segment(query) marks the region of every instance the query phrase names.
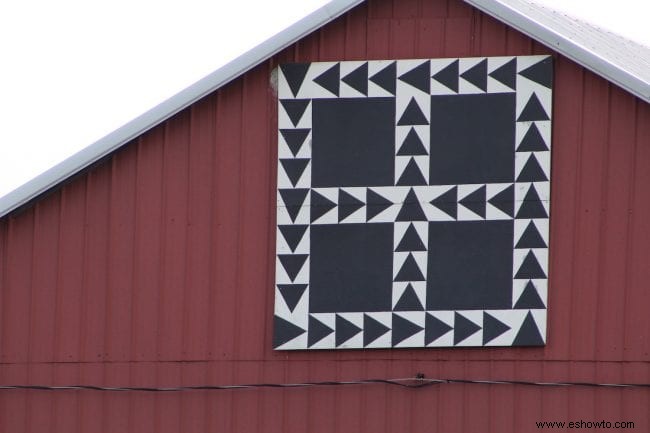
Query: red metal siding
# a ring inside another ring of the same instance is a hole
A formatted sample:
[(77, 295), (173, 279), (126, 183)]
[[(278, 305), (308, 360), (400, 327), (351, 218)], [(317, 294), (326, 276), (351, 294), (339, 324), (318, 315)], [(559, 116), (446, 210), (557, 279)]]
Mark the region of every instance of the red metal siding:
[[(603, 382), (650, 382), (650, 200), (650, 106), (561, 56), (555, 54), (555, 66), (548, 341), (546, 348), (522, 348), (296, 352), (271, 351), (275, 230), (276, 100), (270, 82), (272, 69), (282, 61), (302, 61), (542, 54), (553, 52), (457, 0), (376, 0), (357, 8), (159, 126), (31, 206), (0, 221), (0, 383), (61, 385), (75, 383), (117, 386), (162, 386), (412, 377), (418, 371), (431, 378), (495, 379)], [(650, 430), (649, 389), (537, 388), (523, 386), (450, 384), (414, 390), (379, 385), (285, 390), (202, 391), (164, 394), (79, 391), (0, 391), (0, 432), (169, 432), (174, 431), (357, 432), (515, 432), (536, 431), (535, 420), (634, 420), (637, 432)]]

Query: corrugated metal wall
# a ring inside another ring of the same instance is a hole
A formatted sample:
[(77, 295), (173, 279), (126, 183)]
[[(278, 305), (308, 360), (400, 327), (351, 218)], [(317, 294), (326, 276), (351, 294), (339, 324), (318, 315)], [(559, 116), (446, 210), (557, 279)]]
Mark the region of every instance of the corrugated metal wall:
[[(0, 220), (0, 382), (6, 384), (80, 384), (155, 386), (337, 380), (411, 377), (417, 372), (441, 378), (650, 383), (650, 106), (560, 56), (555, 57), (553, 160), (548, 343), (545, 348), (275, 352), (271, 351), (275, 236), (276, 98), (269, 83), (273, 68), (282, 61), (308, 61), (539, 54), (551, 51), (456, 0), (376, 0), (357, 8), (149, 132), (102, 163), (18, 213)], [(539, 388), (505, 385), (453, 385), (411, 390), (375, 385), (362, 387), (169, 393), (102, 393), (90, 391), (0, 391), (0, 432), (203, 432), (207, 431), (274, 432), (515, 432), (536, 431), (535, 420), (634, 420), (638, 432), (650, 429), (649, 389)]]

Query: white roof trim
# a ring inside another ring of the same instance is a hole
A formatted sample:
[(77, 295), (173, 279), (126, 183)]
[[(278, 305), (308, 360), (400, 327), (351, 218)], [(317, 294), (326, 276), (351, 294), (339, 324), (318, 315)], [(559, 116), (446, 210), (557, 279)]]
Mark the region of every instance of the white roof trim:
[[(331, 2), (194, 84), (101, 139), (87, 147), (8, 194), (0, 198), (0, 218), (20, 207), (116, 150), (200, 99), (213, 92), (270, 57), (336, 18), (364, 1), (362, 0), (332, 0)], [(521, 11), (508, 6), (498, 0), (463, 0), (480, 10), (548, 46), (630, 92), (645, 101), (650, 102), (650, 84), (631, 74), (626, 70), (571, 40), (569, 36), (556, 32), (527, 16)]]
[[(525, 11), (514, 7), (498, 0), (464, 0), (465, 2), (551, 48), (645, 101), (650, 103), (650, 84), (641, 78), (634, 75), (620, 66), (615, 64), (600, 54), (580, 44), (568, 35), (563, 34), (526, 15)], [(527, 4), (529, 8), (542, 7), (534, 4)]]
[(23, 205), (106, 156), (137, 137), (256, 66), (270, 57), (343, 14), (364, 0), (333, 0), (286, 29), (197, 82), (116, 130), (70, 157), (6, 195), (0, 198), (0, 218)]

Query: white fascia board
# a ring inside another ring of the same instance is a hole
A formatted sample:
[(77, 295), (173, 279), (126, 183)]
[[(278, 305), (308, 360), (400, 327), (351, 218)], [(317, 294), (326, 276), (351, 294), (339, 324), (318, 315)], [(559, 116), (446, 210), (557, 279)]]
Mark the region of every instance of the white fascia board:
[(467, 3), (500, 21), (514, 28), (532, 38), (542, 43), (602, 77), (626, 90), (646, 102), (650, 102), (650, 84), (628, 72), (568, 37), (527, 16), (521, 11), (512, 8), (495, 0), (463, 0)]
[(365, 0), (333, 0), (296, 23), (175, 95), (111, 133), (85, 148), (6, 195), (0, 198), (0, 218), (20, 207), (116, 150), (197, 101), (213, 92), (307, 35), (323, 26)]

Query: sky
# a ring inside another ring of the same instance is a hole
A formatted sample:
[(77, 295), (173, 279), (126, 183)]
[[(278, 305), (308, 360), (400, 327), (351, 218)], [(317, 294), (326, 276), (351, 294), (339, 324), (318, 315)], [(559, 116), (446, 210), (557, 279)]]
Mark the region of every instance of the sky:
[[(56, 0), (4, 1), (0, 6), (0, 198), (85, 147), (91, 144), (327, 3), (327, 0), (249, 0), (236, 2), (221, 0)], [(650, 46), (650, 26), (646, 25), (650, 12), (650, 0), (535, 0)]]

